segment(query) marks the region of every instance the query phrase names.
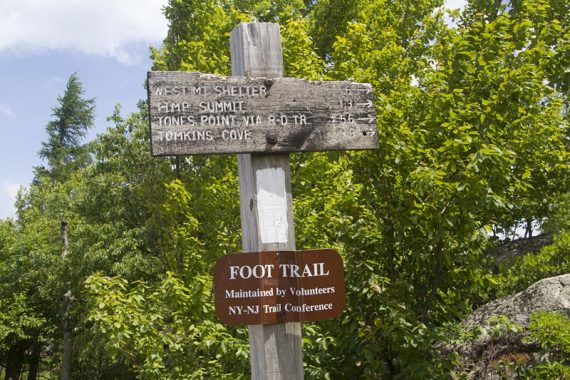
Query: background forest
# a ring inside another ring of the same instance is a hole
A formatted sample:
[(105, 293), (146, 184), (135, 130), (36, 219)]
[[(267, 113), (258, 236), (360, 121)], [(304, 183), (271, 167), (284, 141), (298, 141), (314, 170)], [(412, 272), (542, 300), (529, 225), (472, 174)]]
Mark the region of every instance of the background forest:
[[(443, 0), (171, 0), (164, 11), (171, 27), (162, 47), (151, 49), (154, 70), (181, 70), (230, 75), (229, 33), (240, 21), (278, 22), (281, 30), (286, 77), (367, 82), (374, 86), (380, 146), (376, 151), (293, 154), (291, 158), (297, 249), (337, 248), (345, 262), (346, 308), (337, 319), (302, 326), (306, 378), (322, 379), (416, 379), (461, 378), (454, 370), (459, 358), (433, 350), (435, 341), (461, 338), (456, 325), (471, 310), (495, 298), (520, 291), (538, 279), (570, 272), (570, 91), (570, 3), (565, 0), (469, 1), (463, 13), (443, 10)], [(18, 197), (16, 218), (0, 221), (0, 360), (6, 379), (28, 378), (123, 379), (249, 378), (247, 329), (223, 326), (215, 319), (211, 269), (219, 256), (241, 250), (236, 158), (232, 156), (153, 158), (150, 153), (146, 104), (141, 101), (139, 112), (123, 116), (118, 105), (108, 120), (108, 130), (87, 143), (83, 138), (93, 122), (94, 101), (84, 98), (80, 79), (74, 73), (53, 112), (40, 153), (46, 165), (35, 168), (35, 179)], [(508, 239), (540, 233), (552, 235), (553, 243), (535, 255), (515, 259), (497, 268), (487, 251)], [(570, 362), (562, 356), (550, 375), (570, 377)], [(565, 347), (570, 358), (570, 336)]]

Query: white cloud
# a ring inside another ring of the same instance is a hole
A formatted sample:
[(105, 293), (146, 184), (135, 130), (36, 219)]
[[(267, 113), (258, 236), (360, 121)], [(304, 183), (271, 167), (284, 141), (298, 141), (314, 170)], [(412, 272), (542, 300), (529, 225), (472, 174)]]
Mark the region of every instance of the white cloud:
[(131, 44), (159, 44), (167, 34), (167, 22), (162, 13), (162, 7), (167, 4), (167, 0), (30, 0), (2, 0), (0, 4), (0, 51), (6, 50), (21, 51), (51, 49), (69, 49), (88, 54), (112, 57), (125, 64), (134, 63), (138, 58), (127, 48)]
[(10, 105), (0, 103), (0, 115), (3, 115), (11, 118), (14, 117), (15, 117), (15, 113)]
[(14, 217), (15, 211), (14, 206), (18, 192), (22, 185), (13, 182), (10, 180), (5, 178), (0, 180), (0, 218)]

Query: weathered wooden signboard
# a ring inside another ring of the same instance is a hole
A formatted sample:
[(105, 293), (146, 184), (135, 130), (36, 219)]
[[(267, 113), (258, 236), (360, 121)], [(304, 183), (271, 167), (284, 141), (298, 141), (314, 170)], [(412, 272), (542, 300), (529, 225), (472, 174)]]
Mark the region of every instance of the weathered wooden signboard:
[(270, 324), (284, 322), (304, 322), (331, 319), (339, 315), (345, 304), (344, 274), (342, 260), (336, 251), (329, 249), (294, 251), (272, 251), (268, 252), (232, 254), (221, 257), (215, 266), (214, 279), (216, 314), (223, 323), (234, 325)]
[(148, 72), (148, 90), (152, 154), (156, 156), (175, 155), (243, 153), (311, 151), (362, 149), (373, 149), (378, 147), (378, 140), (372, 88), (369, 84), (347, 82), (321, 81), (309, 81), (292, 78), (267, 78), (225, 77), (185, 72)]

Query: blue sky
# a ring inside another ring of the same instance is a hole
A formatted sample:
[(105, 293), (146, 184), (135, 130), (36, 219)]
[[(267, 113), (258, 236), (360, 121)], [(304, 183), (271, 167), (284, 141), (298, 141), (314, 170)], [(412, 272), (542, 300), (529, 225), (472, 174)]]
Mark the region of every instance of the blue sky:
[[(57, 97), (63, 94), (69, 76), (76, 72), (84, 86), (86, 98), (96, 98), (96, 122), (89, 139), (107, 128), (106, 117), (111, 114), (116, 103), (121, 103), (123, 116), (135, 110), (137, 101), (146, 98), (143, 84), (151, 64), (148, 54), (150, 46), (159, 46), (167, 32), (167, 22), (162, 13), (162, 8), (168, 0), (0, 0), (0, 218), (14, 217), (14, 202), (18, 188), (29, 185), (33, 176), (33, 167), (42, 164), (38, 156), (42, 141), (46, 139), (45, 128), (51, 117), (52, 109), (57, 106)], [(461, 7), (466, 0), (447, 0), (447, 6), (454, 8)]]
[(146, 98), (143, 84), (151, 64), (148, 54), (149, 46), (159, 46), (167, 33), (167, 22), (161, 11), (167, 0), (0, 0), (0, 218), (14, 216), (13, 204), (19, 187), (29, 185), (33, 176), (33, 167), (42, 164), (37, 154), (45, 137), (45, 128), (51, 117), (52, 109), (57, 106), (57, 97), (63, 94), (69, 76), (76, 71), (85, 89), (85, 98), (96, 98), (96, 123), (88, 139), (104, 131), (107, 126), (106, 117), (111, 114), (116, 103), (121, 103), (124, 115), (135, 110), (137, 101)]

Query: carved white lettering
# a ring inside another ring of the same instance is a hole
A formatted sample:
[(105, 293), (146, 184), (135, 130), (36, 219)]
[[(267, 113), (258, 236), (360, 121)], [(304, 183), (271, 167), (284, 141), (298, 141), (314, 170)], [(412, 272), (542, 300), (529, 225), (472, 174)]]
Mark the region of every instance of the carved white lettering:
[(194, 86), (190, 87), (184, 86), (164, 86), (160, 87), (156, 87), (154, 94), (157, 96), (169, 96), (190, 95), (203, 95), (207, 92), (204, 87)]
[[(282, 114), (280, 115), (269, 115), (268, 117), (268, 121), (270, 125), (287, 125), (289, 122), (289, 118), (286, 114)], [(297, 117), (299, 121), (301, 120), (301, 116), (302, 116), (305, 123), (306, 124), (306, 115), (295, 115), (294, 118)], [(297, 124), (297, 122), (294, 123)]]
[(162, 102), (158, 104), (158, 112), (186, 112), (190, 110), (190, 106), (188, 102), (178, 102), (176, 103)]
[(206, 130), (198, 131), (192, 130), (190, 131), (168, 131), (164, 132), (162, 131), (158, 131), (159, 135), (159, 141), (168, 141), (166, 142), (175, 141), (213, 141), (214, 136), (211, 130)]
[(262, 121), (260, 116), (256, 115), (248, 115), (243, 117), (243, 121), (246, 126), (255, 125), (253, 124), (258, 125), (262, 124)]
[(224, 130), (223, 130), (221, 135), (223, 140), (250, 140), (252, 136), (252, 132), (249, 130), (240, 130), (232, 129), (230, 130), (226, 129)]
[(214, 113), (223, 112), (230, 112), (243, 111), (243, 101), (210, 101), (208, 102), (200, 102), (200, 110), (202, 111)]
[(221, 96), (244, 97), (262, 97), (266, 96), (267, 92), (266, 86), (215, 86), (214, 89), (215, 94)]
[(159, 122), (159, 126), (168, 126), (166, 127), (175, 126), (182, 126), (187, 125), (194, 126), (195, 124), (194, 115), (189, 115), (191, 116), (162, 116), (158, 117)]
[[(330, 294), (335, 293), (335, 287), (327, 287), (321, 288), (317, 287), (313, 288), (303, 288), (289, 287), (290, 295), (293, 296), (307, 296), (325, 294)], [(277, 296), (285, 297), (283, 293), (286, 293), (286, 289), (277, 289), (283, 292), (278, 291)]]
[(297, 125), (307, 125), (306, 115), (298, 114), (300, 115), (293, 115), (294, 120), (294, 124)]
[(282, 304), (270, 305), (268, 305), (264, 304), (263, 307), (264, 309), (264, 313), (278, 313), (282, 311)]
[(235, 124), (235, 115), (202, 115), (200, 118), (200, 125), (215, 126), (231, 126)]

